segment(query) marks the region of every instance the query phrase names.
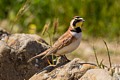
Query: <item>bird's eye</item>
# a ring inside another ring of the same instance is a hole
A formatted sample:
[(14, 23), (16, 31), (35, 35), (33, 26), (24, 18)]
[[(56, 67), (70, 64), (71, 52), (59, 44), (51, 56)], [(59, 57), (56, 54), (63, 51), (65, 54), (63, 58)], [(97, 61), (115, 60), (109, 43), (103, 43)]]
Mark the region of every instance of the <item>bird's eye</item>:
[(75, 21), (79, 19), (75, 18)]

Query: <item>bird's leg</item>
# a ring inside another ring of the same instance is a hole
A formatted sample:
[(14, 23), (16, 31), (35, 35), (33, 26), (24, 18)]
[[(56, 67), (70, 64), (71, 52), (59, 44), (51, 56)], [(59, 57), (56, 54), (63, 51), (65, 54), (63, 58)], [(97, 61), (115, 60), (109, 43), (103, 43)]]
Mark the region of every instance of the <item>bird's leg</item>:
[(54, 66), (56, 63), (56, 59), (57, 59), (54, 55), (50, 55), (52, 56), (52, 62), (50, 62), (50, 61), (46, 56), (46, 59), (49, 65)]
[(66, 62), (70, 62), (70, 60), (64, 55), (61, 56), (62, 59), (62, 56), (65, 61)]
[(71, 61), (68, 59), (67, 58), (65, 55), (61, 55), (57, 60), (57, 64), (66, 63)]
[(53, 65), (47, 57), (46, 58), (46, 59), (49, 65)]

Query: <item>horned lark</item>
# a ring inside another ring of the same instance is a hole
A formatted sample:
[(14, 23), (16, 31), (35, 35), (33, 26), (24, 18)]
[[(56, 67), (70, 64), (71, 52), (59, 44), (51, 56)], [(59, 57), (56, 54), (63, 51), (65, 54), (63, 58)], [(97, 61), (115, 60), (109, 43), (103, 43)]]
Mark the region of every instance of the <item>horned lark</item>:
[(83, 24), (84, 21), (86, 21), (82, 18), (78, 16), (76, 16), (71, 20), (70, 25), (70, 26), (66, 32), (55, 42), (53, 46), (42, 53), (39, 54), (35, 56), (28, 60), (28, 62), (30, 62), (35, 59), (41, 57), (42, 55), (44, 59), (45, 57), (52, 54), (56, 56), (60, 56), (64, 55), (73, 51), (79, 46), (82, 36), (82, 32), (81, 28)]

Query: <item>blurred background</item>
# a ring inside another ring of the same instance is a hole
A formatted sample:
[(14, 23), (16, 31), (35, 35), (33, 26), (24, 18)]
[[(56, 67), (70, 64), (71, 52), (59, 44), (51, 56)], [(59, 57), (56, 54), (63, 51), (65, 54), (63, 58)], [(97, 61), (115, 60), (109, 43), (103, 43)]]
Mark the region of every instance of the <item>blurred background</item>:
[[(5, 29), (14, 33), (34, 33), (40, 35), (42, 32), (43, 28), (45, 25), (49, 25), (49, 33), (53, 32), (55, 22), (57, 22), (57, 28), (56, 35), (57, 37), (64, 33), (67, 29), (69, 26), (70, 21), (73, 17), (77, 15), (82, 17), (86, 20), (85, 21), (83, 29), (83, 40), (80, 47), (74, 53), (73, 51), (72, 57), (70, 55), (70, 58), (78, 56), (79, 55), (83, 53), (85, 56), (81, 55), (83, 56), (80, 58), (85, 58), (86, 61), (90, 61), (89, 60), (86, 56), (93, 59), (93, 57), (88, 56), (91, 55), (94, 56), (93, 53), (92, 46), (94, 45), (98, 54), (99, 55), (103, 54), (102, 59), (108, 59), (103, 55), (106, 54), (107, 54), (105, 44), (104, 46), (103, 39), (107, 41), (107, 44), (109, 48), (111, 55), (114, 56), (115, 59), (120, 58), (118, 55), (119, 55), (120, 51), (120, 6), (120, 0), (26, 0), (0, 0), (0, 27)], [(12, 27), (11, 25), (13, 25), (13, 29)], [(115, 61), (114, 58), (113, 61)], [(47, 34), (46, 37), (48, 36)]]

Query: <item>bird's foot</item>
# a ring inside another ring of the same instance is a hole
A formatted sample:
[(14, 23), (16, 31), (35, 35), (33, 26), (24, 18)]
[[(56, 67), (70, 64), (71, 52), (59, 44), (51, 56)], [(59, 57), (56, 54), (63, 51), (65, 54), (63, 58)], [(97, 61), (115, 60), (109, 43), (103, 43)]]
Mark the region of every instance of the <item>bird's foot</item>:
[(62, 63), (66, 63), (70, 62), (69, 58), (68, 60), (67, 57), (64, 55), (60, 56), (57, 60), (57, 64)]
[(62, 58), (61, 59), (65, 60), (65, 62), (70, 62), (70, 60), (64, 55), (60, 57)]

